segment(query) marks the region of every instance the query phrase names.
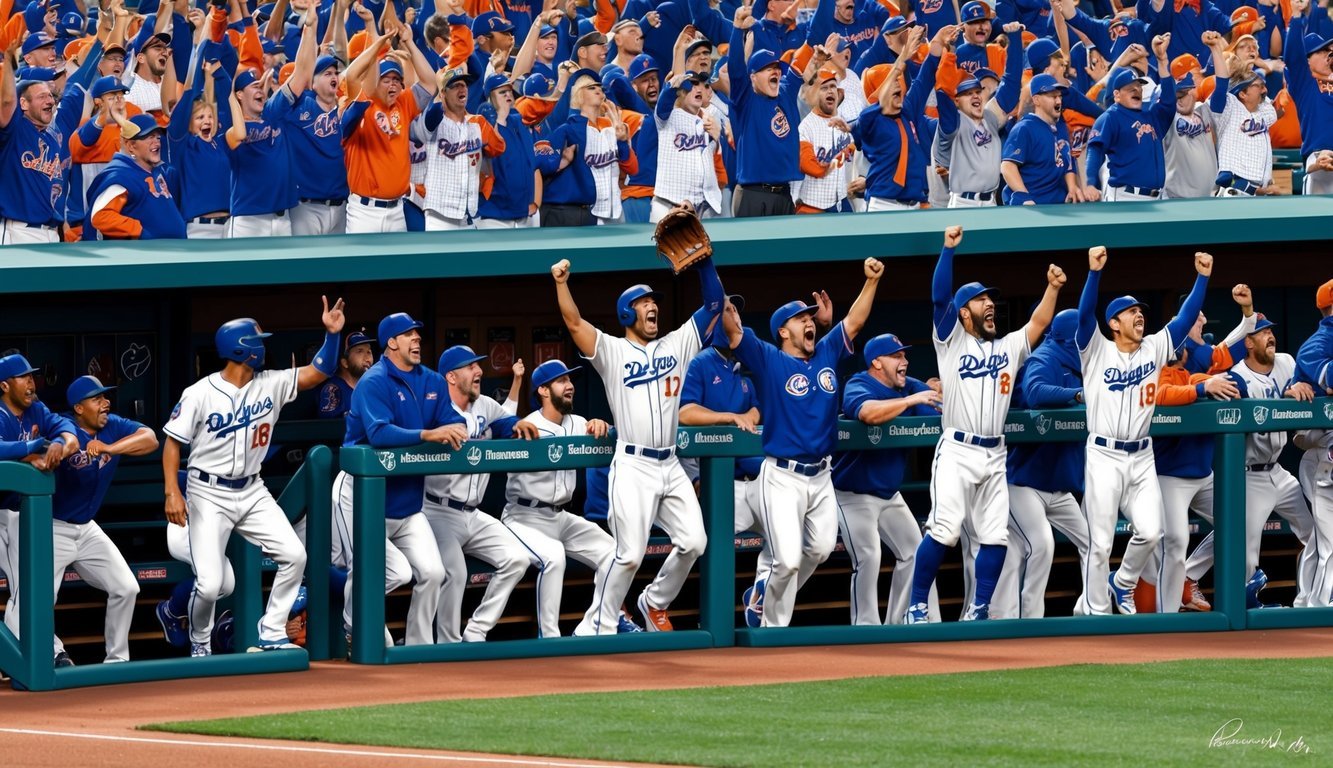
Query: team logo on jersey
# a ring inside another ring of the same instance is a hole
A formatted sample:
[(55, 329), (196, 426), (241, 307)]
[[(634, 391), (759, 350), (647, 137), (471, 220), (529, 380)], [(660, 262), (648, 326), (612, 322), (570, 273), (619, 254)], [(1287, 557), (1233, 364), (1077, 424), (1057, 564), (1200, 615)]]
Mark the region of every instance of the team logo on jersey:
[(391, 114), (387, 114), (381, 110), (377, 110), (374, 115), (374, 122), (381, 131), (387, 135), (392, 137), (400, 134), (401, 120), (399, 113), (395, 111)]
[(585, 153), (584, 160), (589, 167), (595, 169), (608, 167), (618, 162), (618, 151), (613, 148), (604, 152), (596, 153)]
[(1063, 139), (1057, 139), (1055, 143), (1055, 164), (1057, 168), (1063, 168), (1066, 166), (1065, 159), (1070, 153), (1070, 147), (1069, 142)]
[(1269, 408), (1262, 406), (1255, 406), (1253, 410), (1253, 415), (1256, 426), (1262, 426), (1267, 420), (1269, 413)]
[(706, 148), (710, 140), (708, 135), (701, 130), (699, 134), (694, 134), (676, 133), (671, 142), (674, 149), (682, 152)]
[(653, 358), (649, 364), (637, 361), (627, 362), (624, 366), (624, 376), (621, 384), (631, 388), (652, 382), (675, 369), (678, 363), (677, 357), (671, 355)]
[(173, 420), (179, 417), (182, 410), (182, 405), (179, 401), (173, 409), (170, 415), (169, 420)]
[(437, 151), (440, 156), (453, 158), (478, 152), (482, 150), (482, 142), (479, 136), (469, 138), (463, 141), (457, 142), (440, 139), (437, 143)]
[(972, 137), (976, 146), (980, 147), (985, 146), (991, 143), (993, 139), (993, 134), (984, 126), (973, 131)]
[(1218, 425), (1234, 425), (1239, 424), (1242, 416), (1240, 409), (1236, 408), (1228, 408), (1224, 409), (1219, 409), (1216, 413), (1216, 420)]
[(434, 391), (426, 392), (425, 400), (429, 401), (433, 401), (438, 399), (438, 393)]
[(960, 356), (958, 374), (961, 380), (990, 377), (994, 379), (998, 378), (1000, 372), (1008, 367), (1010, 361), (1007, 352), (999, 354), (992, 354), (983, 358), (975, 355), (968, 354)]
[(1045, 435), (1051, 427), (1053, 421), (1052, 418), (1044, 414), (1039, 414), (1034, 420), (1034, 427), (1039, 435)]
[(680, 428), (677, 435), (676, 444), (678, 450), (683, 450), (687, 449), (690, 443), (690, 437), (688, 432)]
[(66, 461), (73, 469), (77, 470), (89, 468), (94, 466), (103, 467), (110, 463), (112, 457), (104, 453), (96, 459), (92, 459), (85, 451), (79, 451), (67, 459)]
[[(317, 115), (310, 126), (310, 130), (316, 137), (325, 138), (340, 134), (340, 118), (336, 109), (328, 112)], [(301, 121), (305, 121), (307, 117), (303, 116)]]
[(232, 413), (210, 413), (206, 420), (206, 429), (208, 433), (214, 433), (217, 438), (221, 438), (238, 431), (246, 429), (252, 422), (261, 419), (269, 414), (275, 408), (272, 399), (267, 397), (262, 401), (251, 403), (241, 403)]
[(1108, 387), (1109, 391), (1116, 392), (1122, 391), (1128, 388), (1138, 386), (1147, 380), (1155, 376), (1157, 365), (1153, 362), (1149, 362), (1128, 370), (1124, 370), (1116, 368), (1108, 368), (1104, 370), (1103, 381)]
[(921, 0), (917, 7), (920, 14), (929, 14), (937, 12), (943, 7), (943, 0)]
[(548, 447), (548, 458), (552, 464), (560, 462), (563, 456), (564, 450), (562, 445), (552, 445)]
[(334, 413), (338, 409), (341, 399), (338, 387), (331, 383), (325, 386), (321, 392), (320, 412), (325, 413)]
[(1133, 125), (1136, 130), (1135, 133), (1136, 143), (1142, 143), (1144, 137), (1146, 136), (1155, 141), (1157, 140), (1157, 134), (1154, 126), (1147, 122), (1134, 121)]
[(796, 373), (791, 376), (786, 382), (785, 389), (788, 393), (796, 397), (802, 397), (806, 395), (809, 390), (810, 383), (808, 379), (804, 374)]
[(871, 426), (867, 428), (867, 440), (873, 445), (878, 445), (882, 438), (882, 429), (878, 426)]
[(480, 462), (482, 457), (482, 452), (480, 448), (474, 445), (465, 456), (469, 464), (476, 467)]
[(836, 390), (836, 377), (833, 369), (827, 367), (820, 370), (817, 375), (818, 386), (827, 393), (834, 393)]
[(1333, 403), (1325, 403), (1323, 406), (1323, 412), (1326, 418), (1326, 419), (1333, 420)]
[(785, 114), (781, 108), (775, 108), (775, 112), (771, 122), (771, 129), (773, 134), (779, 138), (784, 138), (791, 132), (790, 124)]
[(38, 152), (26, 151), (21, 154), (20, 163), (23, 168), (37, 172), (54, 180), (62, 177), (63, 171), (63, 163), (58, 150), (50, 145), (43, 139), (38, 138)]
[(1175, 124), (1175, 128), (1177, 135), (1187, 138), (1196, 138), (1209, 132), (1208, 126), (1200, 120), (1192, 120), (1188, 117), (1181, 116), (1176, 119)]
[(392, 451), (378, 451), (376, 454), (379, 461), (386, 471), (393, 471), (396, 466), (396, 454)]
[(1243, 133), (1249, 136), (1259, 136), (1267, 134), (1269, 130), (1269, 125), (1264, 119), (1255, 117), (1250, 117), (1241, 122), (1240, 129)]
[(712, 382), (713, 385), (720, 385), (722, 381), (719, 375), (715, 375)]
[(400, 400), (400, 402), (406, 402), (406, 398), (405, 394), (401, 391), (397, 391), (397, 394)]

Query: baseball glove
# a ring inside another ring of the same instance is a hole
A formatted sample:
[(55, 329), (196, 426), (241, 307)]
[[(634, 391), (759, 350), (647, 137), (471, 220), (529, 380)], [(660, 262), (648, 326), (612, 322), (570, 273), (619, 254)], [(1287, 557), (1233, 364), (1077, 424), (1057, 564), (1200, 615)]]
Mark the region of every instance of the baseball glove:
[(669, 261), (674, 272), (679, 274), (695, 263), (712, 255), (713, 251), (710, 239), (692, 206), (684, 204), (671, 209), (658, 223), (653, 237), (657, 244), (659, 254)]

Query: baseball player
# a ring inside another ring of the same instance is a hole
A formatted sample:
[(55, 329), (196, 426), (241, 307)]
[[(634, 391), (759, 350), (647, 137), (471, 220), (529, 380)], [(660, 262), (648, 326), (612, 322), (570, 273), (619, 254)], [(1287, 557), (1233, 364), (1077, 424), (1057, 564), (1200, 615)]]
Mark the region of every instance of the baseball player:
[(90, 376), (82, 376), (70, 384), (66, 391), (80, 448), (56, 469), (56, 490), (52, 500), (55, 596), (62, 585), (66, 568), (72, 565), (87, 584), (108, 593), (105, 625), (106, 661), (125, 661), (129, 659), (128, 636), (139, 587), (138, 582), (121, 553), (94, 520), (113, 478), (121, 456), (143, 456), (157, 450), (158, 440), (152, 429), (142, 424), (110, 413), (110, 403), (105, 393), (115, 389)]
[[(259, 649), (264, 650), (294, 648), (286, 634), (288, 614), (300, 585), (306, 560), (305, 551), (287, 519), (258, 475), (282, 407), (295, 399), (299, 392), (316, 387), (334, 373), (344, 319), (341, 299), (331, 307), (322, 296), (325, 339), (312, 364), (287, 370), (265, 369), (265, 334), (256, 321), (246, 318), (225, 322), (214, 335), (217, 353), (225, 362), (223, 369), (186, 388), (163, 429), (167, 437), (162, 456), (166, 516), (170, 524), (183, 527), (189, 518), (189, 555), (196, 582), (190, 604), (191, 656), (209, 656), (215, 603), (224, 595), (225, 547), (233, 530), (263, 549), (278, 565), (265, 613), (259, 624)], [(180, 491), (178, 480), (182, 445), (190, 448), (187, 470), (188, 506)]]
[(341, 418), (350, 410), (352, 396), (358, 382), (375, 362), (373, 347), (376, 340), (367, 336), (363, 327), (361, 330), (348, 334), (344, 342), (343, 352), (338, 363), (338, 371), (320, 388), (318, 415), (320, 419)]
[(848, 192), (856, 150), (848, 123), (837, 115), (842, 91), (838, 84), (838, 72), (832, 66), (823, 66), (817, 72), (813, 82), (803, 89), (804, 99), (811, 108), (799, 125), (802, 179), (794, 185), (797, 213), (851, 212)]
[(656, 523), (670, 535), (673, 547), (653, 582), (635, 600), (649, 631), (669, 631), (673, 628), (667, 611), (707, 543), (701, 510), (691, 485), (674, 454), (682, 378), (686, 368), (712, 334), (726, 296), (710, 257), (694, 266), (699, 273), (704, 303), (683, 325), (659, 339), (659, 309), (655, 291), (643, 284), (630, 287), (616, 300), (617, 319), (625, 329), (625, 337), (613, 338), (583, 319), (569, 289), (570, 263), (564, 259), (551, 268), (561, 315), (578, 350), (602, 378), (617, 431), (617, 441), (608, 481), (608, 527), (617, 545), (612, 567), (594, 583), (597, 615), (581, 624), (575, 634), (615, 634), (621, 609), (642, 560), (651, 526)]
[[(383, 352), (379, 361), (364, 375), (353, 393), (344, 445), (369, 445), (376, 448), (399, 448), (426, 442), (446, 444), (457, 450), (468, 433), (461, 416), (449, 405), (447, 384), (440, 375), (421, 364), (421, 323), (402, 312), (388, 315), (379, 324), (377, 337)], [(405, 645), (434, 643), (433, 624), (446, 576), (438, 545), (422, 511), (424, 479), (420, 477), (387, 478), (385, 498), (386, 549), (385, 594), (415, 580), (408, 612)], [(353, 582), (355, 574), (352, 528), (353, 484), (349, 475), (342, 471), (335, 479), (333, 492), (334, 564), (349, 569), (344, 588), (344, 628), (349, 639), (353, 621)], [(386, 647), (394, 640), (385, 628)]]
[[(908, 607), (917, 550), (922, 537), (919, 523), (900, 493), (908, 451), (904, 449), (847, 451), (834, 456), (832, 475), (838, 511), (838, 527), (851, 561), (851, 624), (902, 624)], [(900, 416), (938, 416), (941, 395), (928, 384), (908, 376), (907, 346), (892, 334), (883, 334), (868, 340), (864, 352), (868, 370), (856, 374), (844, 384), (841, 413), (876, 428)], [(881, 539), (895, 560), (886, 612), (881, 619), (878, 594), (881, 557)], [(938, 597), (932, 586), (929, 600), (931, 621), (939, 621)]]
[[(615, 545), (611, 536), (595, 524), (569, 511), (577, 480), (577, 470), (557, 470), (548, 472), (509, 473), (505, 489), (506, 505), (501, 517), (502, 522), (538, 560), (537, 592), (536, 599), (540, 637), (559, 637), (560, 604), (567, 558), (578, 560), (600, 574), (611, 567)], [(522, 420), (535, 426), (539, 437), (606, 436), (610, 426), (602, 419), (588, 419), (573, 413), (574, 386), (570, 376), (581, 367), (568, 367), (560, 360), (550, 360), (537, 367), (532, 374), (532, 404), (536, 409)], [(587, 623), (594, 619), (599, 604), (593, 602), (584, 616)], [(622, 632), (629, 619), (622, 616)]]
[(318, 50), (298, 48), (296, 67), (289, 84), (299, 77), (308, 78), (308, 86), (291, 85), (290, 93), (296, 96), (292, 111), (288, 113), (287, 124), (294, 131), (290, 149), (299, 203), (291, 211), (292, 235), (342, 234), (346, 225), (346, 200), (349, 194), (338, 101), (340, 83), (338, 60), (332, 55), (320, 55), (307, 70), (305, 56), (315, 57)]
[(884, 266), (872, 257), (862, 264), (866, 283), (844, 319), (816, 344), (814, 314), (820, 307), (796, 300), (780, 306), (770, 318), (770, 334), (778, 346), (761, 342), (753, 332), (744, 330), (734, 306), (728, 305), (723, 322), (728, 342), (739, 360), (754, 373), (765, 424), (762, 436), (765, 458), (757, 477), (760, 519), (773, 561), (765, 589), (761, 627), (788, 627), (794, 613), (796, 592), (836, 546), (837, 507), (830, 469), (831, 456), (838, 440), (836, 424), (838, 408), (836, 367), (853, 352), (853, 342), (868, 317)]
[[(80, 449), (75, 427), (68, 419), (55, 415), (37, 398), (34, 374), (37, 370), (16, 350), (7, 350), (0, 358), (0, 443), (0, 460), (23, 461), (42, 471), (57, 469), (64, 460)], [(0, 568), (8, 578), (8, 600), (5, 613), (5, 623), (15, 638), (19, 636), (19, 554), (19, 512), (20, 498), (15, 494), (0, 494)], [(56, 639), (53, 653), (63, 653), (63, 646)]]
[(953, 225), (946, 230), (943, 247), (932, 281), (933, 339), (944, 391), (940, 440), (937, 445), (931, 477), (932, 508), (916, 556), (916, 569), (905, 623), (923, 623), (929, 620), (928, 595), (946, 551), (956, 544), (965, 523), (976, 535), (979, 550), (975, 559), (976, 586), (974, 599), (965, 609), (963, 620), (988, 620), (991, 599), (1005, 559), (1007, 539), (1006, 523), (1009, 503), (1006, 479), (1003, 427), (1018, 371), (1053, 319), (1057, 297), (1067, 278), (1061, 268), (1053, 264), (1048, 266), (1046, 290), (1026, 326), (997, 338), (993, 290), (975, 282), (967, 283), (952, 294), (954, 249), (962, 242), (963, 228)]
[(621, 111), (605, 97), (599, 82), (589, 70), (576, 72), (570, 79), (572, 83), (571, 107), (566, 122), (551, 133), (550, 145), (559, 152), (575, 147), (574, 160), (547, 180), (541, 213), (541, 226), (585, 226), (612, 222), (621, 216), (619, 177), (621, 172), (632, 175), (637, 169), (637, 160), (629, 141), (628, 128), (621, 118)]
[[(1098, 334), (1096, 319), (1097, 287), (1108, 255), (1102, 245), (1089, 249), (1090, 272), (1080, 298), (1077, 342), (1083, 366), (1088, 430), (1084, 506), (1091, 542), (1083, 584), (1085, 600), (1080, 612), (1091, 614), (1110, 614), (1112, 601), (1119, 613), (1135, 613), (1134, 590), (1149, 553), (1158, 547), (1163, 534), (1164, 511), (1149, 431), (1156, 404), (1159, 371), (1170, 356), (1184, 341), (1198, 317), (1213, 264), (1212, 255), (1197, 252), (1194, 261), (1198, 277), (1176, 316), (1161, 330), (1147, 337), (1144, 332), (1144, 303), (1128, 295), (1111, 300), (1104, 315), (1112, 338)], [(1117, 573), (1110, 573), (1109, 560), (1118, 512), (1124, 512), (1147, 547), (1131, 552)], [(1109, 591), (1101, 589), (1103, 579), (1109, 584)], [(1184, 582), (1173, 591), (1180, 595)]]
[(1086, 189), (1080, 184), (1070, 151), (1069, 131), (1065, 121), (1061, 119), (1067, 88), (1051, 75), (1043, 73), (1033, 76), (1029, 82), (1033, 111), (1027, 114), (1012, 128), (1003, 145), (1001, 173), (1007, 187), (1004, 199), (1005, 205), (1036, 205), (1095, 200), (1100, 196), (1096, 188)]
[[(437, 543), (446, 574), (436, 621), (438, 642), (481, 642), (497, 623), (512, 591), (536, 557), (503, 523), (478, 509), (489, 483), (490, 473), (483, 473), (437, 475), (426, 477), (423, 511)], [(442, 352), (437, 369), (447, 382), (450, 405), (464, 420), (468, 441), (515, 437), (531, 440), (538, 436), (538, 428), (532, 423), (520, 423), (516, 417), (517, 401), (511, 398), (502, 404), (480, 392), (484, 355), (475, 354), (469, 346), (457, 345)], [(467, 571), (464, 555), (473, 555), (497, 568), (465, 629), (460, 633), (459, 622)], [(519, 387), (512, 387), (511, 395), (516, 396)]]
[[(1288, 90), (1295, 101), (1296, 110), (1300, 116), (1301, 152), (1305, 165), (1303, 194), (1327, 194), (1333, 191), (1333, 137), (1329, 127), (1333, 118), (1333, 58), (1333, 37), (1323, 37), (1310, 28), (1315, 19), (1310, 13), (1310, 0), (1292, 0), (1290, 22), (1282, 52), (1285, 65), (1284, 73)], [(1322, 25), (1326, 34), (1328, 25)]]
[(1247, 67), (1235, 72), (1227, 55), (1225, 39), (1215, 32), (1204, 33), (1204, 40), (1212, 48), (1216, 84), (1208, 103), (1214, 115), (1218, 147), (1217, 197), (1247, 196), (1279, 194), (1272, 182), (1272, 147), (1268, 132), (1277, 119), (1276, 111), (1268, 97), (1264, 80)]
[(1311, 503), (1320, 558), (1317, 569), (1322, 578), (1315, 583), (1309, 604), (1320, 607), (1333, 605), (1333, 567), (1328, 558), (1333, 551), (1333, 430), (1304, 430), (1293, 435), (1293, 443), (1304, 452), (1299, 469), (1299, 478), (1302, 489)]

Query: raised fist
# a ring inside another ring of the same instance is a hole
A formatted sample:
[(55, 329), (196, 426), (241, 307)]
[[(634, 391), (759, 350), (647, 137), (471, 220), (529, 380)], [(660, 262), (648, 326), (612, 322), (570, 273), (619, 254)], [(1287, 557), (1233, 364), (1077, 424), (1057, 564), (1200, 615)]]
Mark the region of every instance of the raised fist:
[(1253, 306), (1253, 300), (1252, 293), (1248, 285), (1244, 284), (1239, 284), (1233, 287), (1231, 294), (1234, 301), (1243, 308)]
[(1195, 257), (1195, 265), (1197, 273), (1206, 277), (1211, 275), (1213, 264), (1213, 257), (1209, 254), (1202, 252), (1196, 252)]
[(884, 271), (884, 265), (878, 260), (872, 257), (865, 260), (864, 265), (864, 273), (867, 280), (878, 280), (882, 275)]
[(1091, 271), (1100, 271), (1105, 265), (1108, 253), (1104, 246), (1095, 246), (1089, 249), (1089, 267)]
[(563, 259), (551, 267), (551, 273), (557, 284), (561, 284), (566, 283), (569, 277), (571, 265), (568, 259)]
[(955, 248), (961, 243), (963, 236), (963, 228), (958, 225), (954, 225), (947, 228), (945, 232), (945, 246), (951, 248)]
[(1063, 287), (1067, 281), (1067, 277), (1063, 270), (1057, 265), (1051, 263), (1048, 267), (1048, 275), (1047, 273), (1048, 284), (1056, 288), (1057, 290)]

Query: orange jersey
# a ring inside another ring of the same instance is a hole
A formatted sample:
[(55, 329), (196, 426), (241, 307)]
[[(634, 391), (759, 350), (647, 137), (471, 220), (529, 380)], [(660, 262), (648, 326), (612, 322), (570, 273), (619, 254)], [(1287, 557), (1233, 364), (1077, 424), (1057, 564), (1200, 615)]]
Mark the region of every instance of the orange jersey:
[(349, 187), (352, 194), (387, 200), (397, 199), (408, 193), (410, 179), (410, 149), (409, 126), (420, 110), (410, 89), (403, 92), (391, 108), (372, 96), (364, 94), (353, 104), (367, 103), (365, 111), (355, 130), (343, 140)]
[[(75, 163), (85, 164), (92, 163), (105, 163), (110, 161), (121, 146), (120, 127), (112, 122), (103, 126), (96, 142), (91, 145), (85, 145), (77, 131), (70, 136), (70, 146), (71, 160)], [(137, 105), (127, 101), (124, 104), (127, 118), (144, 113)]]
[(1277, 122), (1269, 129), (1271, 145), (1276, 149), (1300, 148), (1302, 144), (1299, 119), (1296, 106), (1287, 89), (1283, 88), (1272, 102), (1280, 114)]

